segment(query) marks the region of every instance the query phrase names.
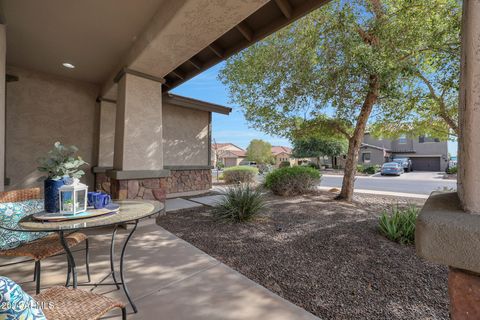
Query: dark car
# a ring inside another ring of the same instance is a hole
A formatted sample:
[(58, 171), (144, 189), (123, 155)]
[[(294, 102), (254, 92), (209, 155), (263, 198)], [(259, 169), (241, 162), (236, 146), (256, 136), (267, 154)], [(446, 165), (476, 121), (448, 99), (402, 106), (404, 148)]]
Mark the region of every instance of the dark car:
[(381, 168), (381, 175), (395, 175), (400, 176), (404, 171), (403, 167), (398, 163), (396, 162), (386, 162), (388, 163), (384, 163)]
[(412, 163), (410, 159), (408, 158), (395, 158), (391, 161), (398, 163), (404, 170), (404, 172), (411, 172), (412, 170)]

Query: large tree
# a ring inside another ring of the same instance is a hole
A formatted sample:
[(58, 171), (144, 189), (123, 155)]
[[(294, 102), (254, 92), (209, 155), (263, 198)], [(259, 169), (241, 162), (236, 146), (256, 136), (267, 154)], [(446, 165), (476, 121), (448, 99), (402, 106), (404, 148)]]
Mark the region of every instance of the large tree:
[(272, 150), (271, 152), (272, 147), (270, 143), (259, 139), (253, 139), (249, 144), (246, 151), (246, 156), (248, 160), (256, 162), (258, 164), (271, 164), (273, 160)]
[(293, 140), (293, 148), (292, 153), (295, 158), (316, 158), (319, 166), (320, 164), (320, 158), (326, 156), (332, 158), (332, 167), (334, 163), (334, 157), (342, 155), (347, 151), (347, 145), (344, 139), (327, 138), (317, 137), (309, 137), (307, 138), (302, 138)]
[[(381, 119), (386, 114), (405, 114), (415, 106), (417, 96), (412, 94), (417, 86), (415, 69), (422, 70), (420, 64), (425, 62), (409, 58), (426, 48), (442, 48), (444, 38), (435, 38), (436, 26), (449, 22), (450, 11), (459, 7), (456, 0), (353, 0), (349, 1), (335, 1), (328, 4), (228, 60), (220, 75), (221, 80), (228, 86), (232, 101), (241, 106), (246, 119), (255, 127), (268, 133), (297, 138), (314, 135), (340, 135), (348, 140), (348, 151), (340, 199), (352, 200), (356, 166), (358, 154), (367, 124), (372, 113), (375, 119)], [(414, 13), (409, 12), (415, 7)]]

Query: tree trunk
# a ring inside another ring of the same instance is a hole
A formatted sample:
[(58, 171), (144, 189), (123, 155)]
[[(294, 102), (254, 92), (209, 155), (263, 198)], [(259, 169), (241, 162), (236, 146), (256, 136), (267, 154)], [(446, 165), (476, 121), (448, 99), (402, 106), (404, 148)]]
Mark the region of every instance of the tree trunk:
[(364, 136), (365, 128), (374, 105), (378, 101), (379, 81), (377, 75), (370, 75), (369, 80), (369, 89), (356, 122), (356, 126), (353, 134), (349, 139), (349, 143), (341, 191), (337, 199), (345, 200), (349, 202), (352, 201), (353, 196), (356, 167), (358, 160), (358, 155), (362, 141)]

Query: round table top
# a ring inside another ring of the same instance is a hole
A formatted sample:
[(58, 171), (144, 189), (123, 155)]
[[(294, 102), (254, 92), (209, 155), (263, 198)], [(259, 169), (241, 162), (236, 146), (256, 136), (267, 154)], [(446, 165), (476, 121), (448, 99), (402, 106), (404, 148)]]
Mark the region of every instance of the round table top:
[(12, 231), (33, 232), (45, 232), (64, 231), (86, 229), (120, 224), (148, 217), (160, 212), (164, 208), (164, 204), (157, 201), (137, 200), (123, 200), (121, 201), (114, 201), (114, 203), (119, 205), (119, 211), (115, 213), (89, 218), (75, 219), (55, 222), (51, 221), (40, 221), (33, 218), (33, 214), (21, 219), (15, 228), (4, 228)]

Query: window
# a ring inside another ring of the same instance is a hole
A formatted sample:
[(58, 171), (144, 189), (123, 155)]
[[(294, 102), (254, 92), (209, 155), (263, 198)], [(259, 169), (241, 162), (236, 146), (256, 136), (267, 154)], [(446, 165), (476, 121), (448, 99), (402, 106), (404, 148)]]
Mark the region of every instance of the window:
[(362, 161), (365, 163), (369, 163), (371, 159), (371, 153), (363, 153), (362, 156)]
[(398, 143), (401, 144), (406, 144), (407, 142), (407, 140), (406, 135), (402, 135), (398, 140)]
[(436, 142), (440, 142), (440, 139), (438, 138), (434, 138), (422, 136), (420, 136), (419, 139), (419, 143), (427, 143)]

